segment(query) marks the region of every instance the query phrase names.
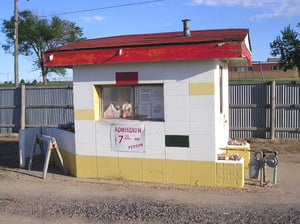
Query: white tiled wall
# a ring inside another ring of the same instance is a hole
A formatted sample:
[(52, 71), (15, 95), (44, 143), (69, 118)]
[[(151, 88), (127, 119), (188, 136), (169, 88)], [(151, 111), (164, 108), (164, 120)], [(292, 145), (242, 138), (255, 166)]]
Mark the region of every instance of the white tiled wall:
[(189, 79), (190, 82), (214, 82), (214, 71), (216, 67), (216, 62), (213, 60), (201, 60), (197, 63), (196, 63), (193, 61), (192, 60), (188, 66), (190, 71), (192, 75)]
[[(165, 121), (166, 123), (179, 122), (189, 122), (189, 113), (188, 109), (184, 108), (173, 109), (165, 108)], [(166, 100), (167, 102), (167, 99)]]
[(116, 69), (111, 65), (101, 65), (101, 70), (99, 65), (85, 65), (83, 66), (75, 66), (73, 69), (73, 80), (74, 84), (83, 83), (87, 84), (91, 84), (91, 85), (99, 83), (106, 84), (110, 84), (115, 83), (115, 75)]
[(166, 147), (166, 157), (167, 159), (176, 160), (190, 160), (190, 148), (181, 148), (177, 147), (179, 148), (173, 147)]
[(207, 121), (200, 121), (202, 122), (196, 121), (198, 122), (194, 121), (190, 122), (190, 134), (193, 135), (215, 135), (215, 123), (209, 120), (205, 120)]
[[(137, 153), (115, 152), (110, 149), (110, 122), (106, 121), (76, 121), (76, 153), (82, 155), (92, 155), (103, 156), (141, 158), (190, 160), (210, 161), (214, 161), (216, 156), (216, 139), (220, 133), (216, 133), (216, 128), (219, 127), (218, 122), (215, 100), (218, 100), (218, 96), (189, 96), (189, 82), (200, 82), (209, 83), (218, 80), (218, 74), (215, 60), (196, 60), (194, 61), (162, 62), (152, 63), (139, 63), (104, 65), (79, 66), (74, 69), (74, 91), (75, 89), (74, 101), (75, 109), (89, 109), (93, 107), (93, 85), (115, 84), (115, 72), (138, 72), (139, 76), (139, 83), (164, 83), (165, 122), (152, 122), (148, 121), (144, 122), (145, 126), (145, 139), (146, 149), (145, 153)], [(189, 135), (190, 147), (186, 148), (165, 147), (165, 135)]]
[(190, 106), (191, 110), (198, 109), (210, 109), (214, 110), (215, 108), (215, 100), (214, 96), (208, 96), (204, 95), (206, 96), (190, 96)]
[(214, 161), (215, 159), (215, 143), (214, 141), (216, 136), (208, 134), (204, 134), (198, 135), (200, 134), (195, 135), (191, 134), (190, 137), (191, 158), (191, 160), (198, 161)]
[(189, 135), (189, 89), (188, 83), (185, 79), (184, 81), (172, 82), (165, 81), (164, 85), (164, 89), (165, 109), (165, 126), (166, 130), (165, 135)]
[(193, 122), (210, 122), (214, 121), (215, 115), (214, 110), (210, 108), (198, 108), (190, 111), (190, 121)]
[(165, 125), (165, 134), (168, 135), (189, 135), (190, 131), (190, 123), (188, 122), (179, 122), (175, 121), (177, 122), (166, 122)]
[(167, 96), (188, 96), (189, 94), (189, 85), (187, 81), (183, 81), (171, 82), (165, 81), (164, 84), (164, 95)]
[(94, 105), (93, 90), (93, 85), (89, 84), (82, 83), (74, 83), (74, 87), (73, 85), (74, 91), (74, 105), (75, 109), (93, 109)]
[(99, 156), (114, 157), (118, 157), (119, 153), (115, 151), (111, 150), (110, 141), (110, 123), (108, 122), (97, 122), (97, 121), (95, 122), (96, 128), (96, 134), (95, 132), (96, 137), (96, 141), (97, 155)]
[(96, 155), (96, 148), (95, 141), (96, 143), (95, 134), (95, 121), (83, 121), (79, 120), (81, 121), (75, 121), (76, 133), (75, 132), (76, 150), (76, 154), (79, 155)]

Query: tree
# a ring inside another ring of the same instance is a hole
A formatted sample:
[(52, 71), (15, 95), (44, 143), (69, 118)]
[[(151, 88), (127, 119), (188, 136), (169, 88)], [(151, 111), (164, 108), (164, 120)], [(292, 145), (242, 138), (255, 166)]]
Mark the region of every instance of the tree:
[[(283, 31), (281, 31), (281, 35), (277, 36), (275, 40), (271, 43), (270, 44), (271, 50), (271, 54), (272, 56), (276, 56), (280, 55), (280, 59), (279, 63), (283, 68), (284, 72), (288, 69), (293, 69), (295, 66), (298, 70), (298, 74), (300, 71), (300, 44), (299, 33), (298, 33), (294, 30), (289, 26), (285, 27)], [(300, 27), (300, 23), (298, 23), (296, 27)]]
[[(36, 69), (41, 70), (44, 85), (47, 85), (47, 79), (48, 73), (52, 72), (57, 74), (64, 75), (66, 74), (66, 70), (64, 68), (54, 67), (50, 68), (44, 67), (43, 60), (43, 56), (46, 51), (51, 48), (60, 46), (65, 45), (71, 42), (82, 39), (83, 33), (82, 28), (75, 25), (75, 23), (61, 19), (56, 16), (53, 17), (49, 20), (39, 17), (29, 10), (19, 12), (18, 35), (19, 39), (19, 53), (26, 56), (32, 55), (36, 56), (33, 62), (33, 65)], [(7, 36), (6, 44), (2, 45), (3, 49), (7, 52), (12, 53), (12, 51), (14, 40), (14, 16), (9, 20), (3, 20), (2, 32)]]

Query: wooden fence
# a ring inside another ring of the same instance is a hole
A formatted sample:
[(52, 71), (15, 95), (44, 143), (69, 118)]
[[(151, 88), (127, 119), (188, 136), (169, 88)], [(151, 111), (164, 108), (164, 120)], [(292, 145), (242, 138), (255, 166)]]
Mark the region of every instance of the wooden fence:
[(15, 88), (0, 88), (0, 133), (18, 133), (19, 129), (42, 126), (52, 127), (56, 127), (60, 124), (63, 124), (74, 121), (73, 108), (73, 86), (40, 86), (36, 87), (21, 85), (21, 87)]
[(230, 137), (235, 138), (300, 138), (300, 82), (273, 81), (271, 82), (232, 82), (230, 84), (229, 92), (230, 124)]
[[(300, 138), (300, 82), (293, 81), (289, 82), (278, 81), (268, 82), (252, 82), (230, 81), (229, 88), (230, 138)], [(64, 86), (30, 87), (22, 85), (21, 87), (15, 88), (0, 88), (0, 133), (18, 133), (20, 128), (36, 127), (41, 126), (56, 127), (60, 124), (63, 124), (74, 121), (73, 108), (73, 86)]]

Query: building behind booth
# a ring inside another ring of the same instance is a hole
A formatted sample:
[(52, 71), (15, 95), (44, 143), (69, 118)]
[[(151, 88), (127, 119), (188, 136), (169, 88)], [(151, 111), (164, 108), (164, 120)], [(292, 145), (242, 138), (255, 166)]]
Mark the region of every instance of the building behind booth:
[(281, 58), (268, 58), (267, 61), (254, 61), (253, 60), (252, 65), (240, 66), (231, 66), (229, 69), (229, 79), (232, 80), (260, 80), (281, 79), (295, 79), (299, 78), (299, 74), (297, 68), (291, 69), (286, 70), (285, 72), (279, 62)]

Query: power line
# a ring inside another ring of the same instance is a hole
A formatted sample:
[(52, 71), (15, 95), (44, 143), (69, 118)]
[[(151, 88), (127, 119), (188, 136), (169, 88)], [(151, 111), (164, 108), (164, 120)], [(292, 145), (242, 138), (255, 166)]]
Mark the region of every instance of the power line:
[(62, 15), (73, 14), (85, 12), (87, 12), (101, 10), (115, 8), (126, 7), (135, 5), (139, 5), (151, 3), (163, 1), (165, 0), (150, 0), (152, 1), (147, 1), (139, 2), (124, 4), (109, 6), (97, 8), (81, 10), (68, 12), (63, 13), (59, 13), (51, 14), (47, 16), (42, 16), (40, 17), (57, 16)]
[[(41, 17), (57, 16), (62, 15), (73, 14), (85, 12), (101, 10), (115, 8), (126, 7), (130, 6), (146, 4), (158, 2), (165, 1), (163, 0), (150, 0), (152, 1), (147, 1), (132, 3), (116, 5), (103, 7), (90, 9), (74, 11), (62, 13), (58, 13), (52, 14), (45, 16), (38, 16)], [(0, 20), (4, 21), (5, 20), (4, 18), (0, 18)]]

